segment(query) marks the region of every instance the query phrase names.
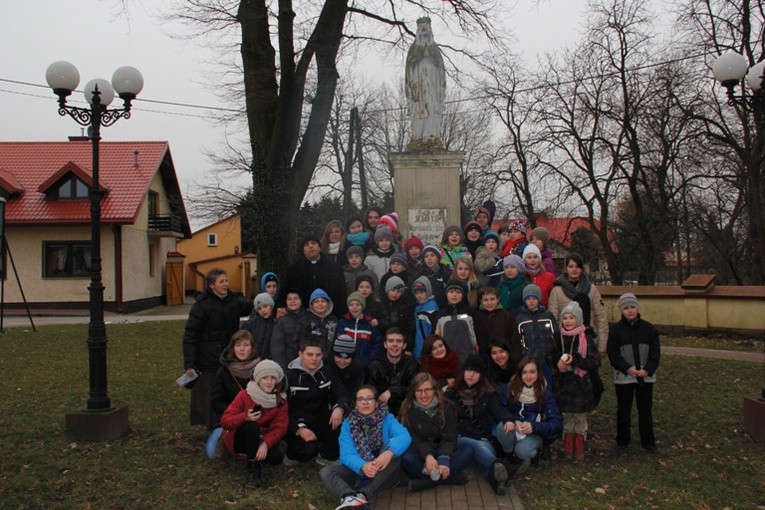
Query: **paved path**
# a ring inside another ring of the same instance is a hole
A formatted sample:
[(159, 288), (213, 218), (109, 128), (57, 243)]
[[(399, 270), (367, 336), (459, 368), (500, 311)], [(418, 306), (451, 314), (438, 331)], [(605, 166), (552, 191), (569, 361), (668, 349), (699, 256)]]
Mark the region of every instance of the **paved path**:
[(765, 352), (750, 352), (708, 349), (682, 347), (662, 346), (661, 348), (662, 354), (719, 359), (745, 361), (765, 363)]
[(401, 487), (391, 491), (385, 491), (375, 500), (374, 505), (375, 510), (451, 510), (477, 509), (490, 510), (522, 510), (524, 506), (517, 493), (514, 486), (510, 487), (507, 495), (499, 496), (495, 495), (488, 483), (474, 466), (467, 470), (470, 480), (465, 486), (439, 486), (434, 489), (416, 493), (409, 493), (406, 487)]

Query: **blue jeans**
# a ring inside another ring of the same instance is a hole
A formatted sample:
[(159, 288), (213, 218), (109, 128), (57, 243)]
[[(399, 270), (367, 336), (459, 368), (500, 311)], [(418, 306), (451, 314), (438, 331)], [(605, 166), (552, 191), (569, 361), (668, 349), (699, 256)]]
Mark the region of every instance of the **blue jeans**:
[(464, 436), (458, 436), (457, 441), (457, 448), (467, 446), (472, 450), (472, 457), (475, 461), (482, 475), (488, 479), (491, 467), (497, 458), (495, 449), (490, 441), (482, 439), (475, 439)]
[[(401, 457), (401, 467), (410, 479), (422, 478), (428, 476), (422, 472), (425, 465), (425, 460), (414, 446), (410, 446)], [(459, 443), (450, 457), (450, 477), (459, 474), (467, 468), (473, 459), (473, 452), (472, 448), (466, 445), (459, 446)]]
[(502, 446), (503, 450), (507, 453), (514, 453), (518, 459), (524, 460), (536, 457), (543, 442), (542, 437), (532, 434), (528, 435), (522, 439), (518, 441), (515, 430), (505, 434), (503, 424), (499, 424), (496, 429), (496, 436), (498, 441)]

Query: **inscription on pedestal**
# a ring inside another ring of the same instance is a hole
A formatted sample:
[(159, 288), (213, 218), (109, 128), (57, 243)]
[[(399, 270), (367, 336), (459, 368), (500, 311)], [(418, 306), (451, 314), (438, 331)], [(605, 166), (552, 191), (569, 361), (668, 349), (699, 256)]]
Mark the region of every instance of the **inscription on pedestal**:
[(408, 220), (407, 224), (408, 230), (410, 236), (417, 236), (426, 245), (431, 244), (435, 246), (440, 246), (442, 235), (447, 225), (446, 220), (447, 215), (445, 207), (438, 209), (408, 209)]

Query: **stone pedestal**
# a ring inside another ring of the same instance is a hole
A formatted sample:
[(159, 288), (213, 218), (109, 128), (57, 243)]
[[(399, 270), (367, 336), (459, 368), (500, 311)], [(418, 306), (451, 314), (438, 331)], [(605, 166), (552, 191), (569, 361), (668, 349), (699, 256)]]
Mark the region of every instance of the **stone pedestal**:
[(460, 210), (460, 166), (466, 153), (440, 150), (433, 151), (390, 153), (389, 160), (394, 174), (394, 207), (399, 216), (399, 230), (405, 239), (415, 234), (422, 239), (424, 244), (440, 245), (441, 237), (445, 227), (449, 225), (461, 225)]
[(744, 427), (746, 431), (752, 438), (756, 442), (761, 443), (765, 443), (765, 393), (762, 398), (744, 397), (743, 402)]
[(116, 404), (110, 410), (96, 412), (84, 410), (66, 414), (66, 436), (70, 439), (81, 441), (107, 441), (120, 439), (129, 433), (128, 408), (126, 404)]

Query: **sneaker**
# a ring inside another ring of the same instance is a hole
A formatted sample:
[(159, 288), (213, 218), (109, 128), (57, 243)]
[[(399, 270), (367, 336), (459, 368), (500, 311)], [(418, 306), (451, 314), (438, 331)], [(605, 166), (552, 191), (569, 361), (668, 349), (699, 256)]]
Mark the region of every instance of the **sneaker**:
[(368, 506), (365, 499), (360, 500), (356, 495), (347, 495), (340, 501), (340, 505), (334, 510), (340, 510), (346, 508), (357, 508), (361, 507)]
[(511, 486), (515, 479), (519, 476), (526, 472), (531, 464), (531, 459), (526, 459), (521, 462), (507, 466), (508, 474), (508, 479), (504, 486)]
[(338, 462), (337, 461), (333, 461), (323, 458), (320, 454), (316, 456), (315, 461), (319, 466), (323, 466), (334, 465)]
[(298, 461), (290, 458), (285, 455), (282, 462), (284, 466), (290, 467), (294, 466), (298, 464)]
[(506, 484), (509, 478), (509, 475), (506, 467), (503, 462), (496, 460), (492, 465), (490, 469), (488, 480), (492, 488), (497, 495), (504, 495), (506, 492)]

